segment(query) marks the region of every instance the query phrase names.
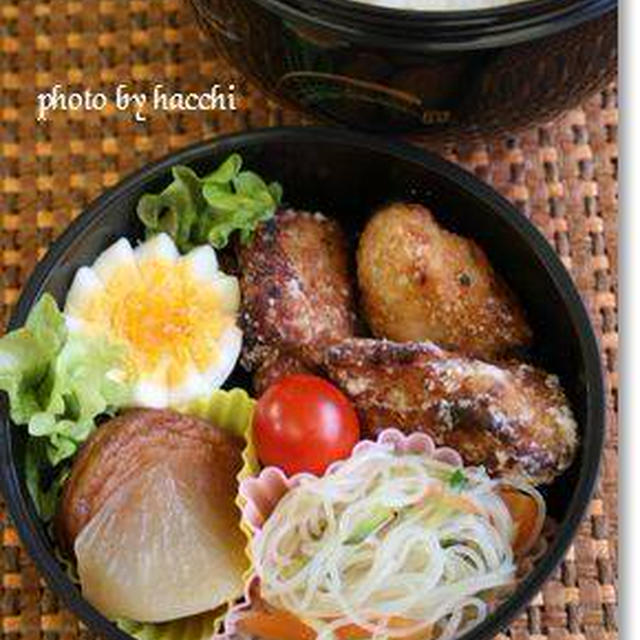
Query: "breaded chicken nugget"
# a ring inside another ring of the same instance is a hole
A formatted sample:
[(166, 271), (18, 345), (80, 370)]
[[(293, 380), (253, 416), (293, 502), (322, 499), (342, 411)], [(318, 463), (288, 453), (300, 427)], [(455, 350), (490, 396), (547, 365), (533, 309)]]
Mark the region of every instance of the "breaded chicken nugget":
[(279, 212), (273, 219), (260, 227), (250, 244), (239, 250), (240, 280), (243, 302), (242, 322), (245, 334), (244, 366), (255, 372), (254, 383), (258, 392), (286, 373), (313, 371), (320, 362), (325, 348), (353, 335), (355, 322), (354, 303), (346, 240), (338, 224), (320, 214), (288, 210)]
[(402, 343), (365, 339), (351, 339), (328, 349), (325, 360), (328, 375), (350, 398), (359, 412), (364, 437), (374, 438), (387, 428), (396, 428), (406, 433), (423, 432), (431, 436), (437, 444), (454, 447), (469, 465), (483, 465), (493, 474), (522, 476), (535, 484), (551, 482), (571, 465), (578, 444), (577, 425), (567, 399), (557, 377), (530, 365), (517, 362), (491, 363), (448, 352), (431, 343)]
[(416, 204), (395, 204), (381, 210), (371, 218), (360, 238), (357, 256), (358, 278), (366, 318), (374, 336), (401, 342), (410, 341), (433, 341), (445, 347), (484, 358), (494, 358), (530, 342), (532, 333), (514, 295), (494, 271), (482, 249), (474, 242), (443, 229), (427, 208)]

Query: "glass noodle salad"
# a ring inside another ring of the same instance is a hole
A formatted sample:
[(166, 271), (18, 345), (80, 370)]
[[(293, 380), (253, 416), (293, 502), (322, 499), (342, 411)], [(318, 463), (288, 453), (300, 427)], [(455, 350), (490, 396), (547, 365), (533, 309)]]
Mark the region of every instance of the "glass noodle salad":
[[(252, 543), (252, 554), (263, 600), (274, 608), (294, 615), (322, 640), (338, 638), (413, 638), (446, 640), (457, 637), (483, 620), (503, 590), (513, 585), (516, 573), (516, 558), (530, 550), (541, 532), (546, 510), (541, 496), (533, 487), (490, 479), (482, 468), (458, 468), (419, 454), (400, 454), (380, 448), (371, 448), (341, 464), (337, 471), (318, 479), (308, 477), (282, 499)], [(520, 497), (533, 507), (532, 518), (517, 522), (511, 512), (509, 496)]]

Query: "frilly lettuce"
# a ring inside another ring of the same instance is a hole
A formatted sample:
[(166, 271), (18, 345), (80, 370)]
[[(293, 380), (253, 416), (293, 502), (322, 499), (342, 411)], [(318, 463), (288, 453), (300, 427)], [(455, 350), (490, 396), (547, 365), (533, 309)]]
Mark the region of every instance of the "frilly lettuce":
[(220, 619), (223, 614), (219, 611), (211, 611), (181, 619), (159, 624), (143, 623), (122, 619), (114, 621), (117, 627), (137, 640), (211, 640), (218, 630)]
[(242, 158), (237, 154), (232, 154), (215, 171), (201, 178), (189, 167), (177, 165), (172, 168), (173, 181), (160, 194), (144, 194), (137, 205), (137, 215), (146, 227), (147, 235), (151, 236), (164, 231), (173, 238), (180, 251), (185, 253), (197, 245), (210, 244), (217, 249), (224, 248), (235, 231), (239, 232), (241, 243), (247, 243), (258, 225), (273, 216), (282, 198), (282, 187), (277, 183), (266, 184), (261, 177), (250, 171), (242, 171)]
[[(89, 338), (68, 333), (63, 315), (50, 295), (45, 293), (31, 311), (24, 327), (10, 333), (0, 339), (0, 389), (8, 393), (11, 418), (15, 424), (27, 426), (31, 439), (27, 449), (26, 472), (29, 489), (43, 520), (51, 517), (57, 491), (61, 483), (62, 467), (54, 474), (51, 469), (73, 456), (80, 444), (86, 440), (95, 427), (95, 420), (99, 415), (112, 412), (125, 403), (129, 395), (129, 388), (125, 380), (122, 348), (99, 337)], [(43, 486), (44, 476), (48, 476), (47, 488)]]
[(67, 338), (67, 332), (63, 316), (59, 311), (52, 297), (45, 295), (31, 312), (24, 327), (5, 335), (0, 341), (0, 388), (9, 394), (11, 417), (16, 424), (24, 424), (29, 422), (30, 418), (40, 410), (43, 384), (46, 380), (50, 365), (60, 352)]

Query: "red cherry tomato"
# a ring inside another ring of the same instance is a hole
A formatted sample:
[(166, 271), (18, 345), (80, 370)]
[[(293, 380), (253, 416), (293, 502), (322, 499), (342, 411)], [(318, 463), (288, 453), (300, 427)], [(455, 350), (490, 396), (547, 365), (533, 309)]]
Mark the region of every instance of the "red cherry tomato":
[(284, 377), (269, 387), (258, 401), (253, 421), (253, 431), (258, 457), (265, 466), (277, 466), (290, 475), (301, 472), (309, 472), (320, 476), (332, 462), (348, 457), (359, 438), (359, 425), (356, 411), (346, 396), (332, 384), (318, 377), (305, 374), (296, 374)]

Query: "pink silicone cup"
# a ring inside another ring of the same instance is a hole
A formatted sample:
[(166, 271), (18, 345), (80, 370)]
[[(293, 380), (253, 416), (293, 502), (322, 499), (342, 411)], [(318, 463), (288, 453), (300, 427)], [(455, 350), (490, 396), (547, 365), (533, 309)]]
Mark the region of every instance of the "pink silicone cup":
[[(266, 467), (256, 477), (246, 478), (240, 483), (239, 492), (243, 502), (242, 519), (254, 537), (259, 534), (262, 526), (285, 494), (305, 480), (314, 478), (313, 474), (303, 473), (288, 477), (281, 469), (274, 467)], [(387, 429), (380, 434), (376, 441), (361, 441), (354, 447), (351, 457), (359, 456), (374, 449), (390, 450), (395, 452), (421, 454), (454, 467), (463, 467), (463, 462), (459, 453), (453, 449), (445, 447), (438, 448), (427, 434), (413, 433), (407, 436), (396, 429)], [(242, 613), (252, 607), (253, 596), (257, 591), (259, 579), (255, 573), (249, 577), (245, 587), (245, 595), (243, 601), (230, 609), (225, 618), (225, 634), (218, 637), (227, 640), (248, 640), (237, 632), (235, 622)], [(325, 475), (335, 473), (345, 461), (337, 461), (329, 466)]]

